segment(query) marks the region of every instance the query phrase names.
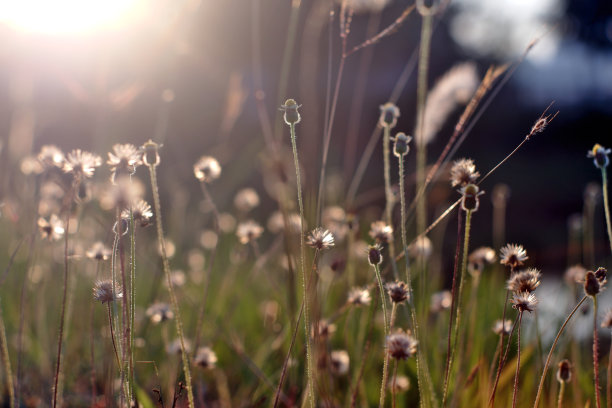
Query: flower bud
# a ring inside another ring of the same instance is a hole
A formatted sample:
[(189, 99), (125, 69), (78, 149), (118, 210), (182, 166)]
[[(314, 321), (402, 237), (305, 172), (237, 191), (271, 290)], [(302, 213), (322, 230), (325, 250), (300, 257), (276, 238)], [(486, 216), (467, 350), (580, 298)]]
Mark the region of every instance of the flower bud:
[(300, 122), (301, 118), (298, 109), (300, 107), (294, 99), (287, 99), (284, 105), (279, 109), (284, 110), (284, 120), (287, 125), (294, 125)]
[(479, 187), (473, 184), (468, 184), (460, 190), (463, 196), (461, 202), (461, 206), (464, 211), (477, 211), (479, 207), (479, 196), (485, 192), (479, 192)]
[(397, 157), (401, 157), (409, 152), (409, 143), (412, 139), (412, 136), (407, 136), (404, 132), (400, 132), (395, 135), (394, 153)]

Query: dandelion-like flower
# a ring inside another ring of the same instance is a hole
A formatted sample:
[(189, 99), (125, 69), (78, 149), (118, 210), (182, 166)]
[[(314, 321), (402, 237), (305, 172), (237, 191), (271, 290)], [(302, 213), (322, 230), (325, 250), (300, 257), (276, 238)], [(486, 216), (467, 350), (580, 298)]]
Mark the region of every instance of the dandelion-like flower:
[(114, 183), (117, 177), (133, 175), (137, 167), (142, 164), (142, 151), (132, 144), (116, 144), (112, 147), (113, 151), (108, 153), (108, 159), (107, 163), (110, 167), (111, 173), (111, 181)]
[(412, 357), (416, 354), (418, 342), (411, 334), (400, 329), (387, 337), (387, 349), (390, 356), (398, 360), (405, 360)]
[(92, 153), (80, 149), (76, 149), (67, 154), (63, 167), (64, 172), (72, 174), (75, 178), (89, 178), (93, 176), (95, 169), (101, 165), (102, 161), (101, 157)]
[(432, 313), (437, 313), (443, 310), (450, 308), (452, 301), (452, 295), (450, 291), (446, 290), (432, 294), (430, 302), (430, 309)]
[(500, 249), (500, 264), (513, 268), (515, 268), (523, 265), (524, 261), (528, 259), (527, 253), (522, 245), (514, 244), (508, 244)]
[(221, 167), (218, 161), (214, 158), (210, 156), (202, 156), (194, 165), (194, 174), (197, 179), (201, 182), (209, 183), (219, 178), (221, 173)]
[(239, 224), (237, 228), (236, 234), (240, 242), (245, 245), (252, 241), (256, 240), (261, 236), (263, 232), (263, 228), (256, 222), (252, 220), (249, 220)]
[(561, 383), (567, 383), (571, 381), (571, 374), (572, 366), (569, 360), (565, 359), (558, 363), (558, 368), (556, 376), (558, 381)]
[(211, 348), (207, 347), (199, 347), (194, 360), (195, 364), (205, 369), (214, 369), (218, 360), (216, 354)]
[(63, 221), (55, 214), (52, 214), (48, 220), (42, 217), (38, 218), (38, 225), (42, 238), (51, 241), (59, 240), (65, 233), (65, 229)]
[(330, 366), (332, 374), (339, 376), (347, 375), (349, 368), (350, 360), (348, 352), (345, 350), (333, 350), (330, 354)]
[(541, 272), (534, 268), (531, 268), (515, 273), (511, 276), (507, 283), (507, 289), (518, 293), (522, 292), (526, 292), (530, 293), (534, 291), (540, 284)]
[(250, 211), (259, 205), (260, 201), (259, 196), (255, 190), (251, 188), (244, 188), (238, 192), (234, 198), (234, 206), (240, 211), (245, 213)]
[(587, 269), (581, 265), (574, 265), (566, 269), (564, 276), (565, 281), (571, 286), (575, 284), (575, 283), (579, 283), (584, 282), (585, 277)]
[(355, 306), (366, 306), (370, 304), (371, 300), (371, 296), (369, 290), (366, 288), (354, 288), (350, 290), (348, 297), (347, 302)]
[(37, 157), (39, 162), (45, 170), (52, 168), (62, 168), (64, 164), (65, 159), (64, 154), (59, 148), (53, 145), (43, 145)]
[(334, 236), (329, 230), (319, 227), (309, 233), (306, 238), (306, 245), (319, 250), (325, 250), (330, 248), (334, 246)]
[[(180, 355), (182, 352), (181, 342), (179, 338), (178, 338), (169, 343), (166, 347), (166, 352), (170, 355)], [(185, 351), (190, 354), (192, 348), (191, 343), (188, 339), (184, 340)]]
[(376, 221), (371, 223), (369, 234), (369, 236), (377, 242), (383, 244), (393, 242), (393, 227), (387, 224), (383, 221)]
[(98, 241), (93, 244), (91, 248), (86, 251), (86, 255), (88, 258), (100, 261), (101, 260), (108, 260), (111, 254), (111, 250), (105, 246), (102, 242)]
[[(142, 228), (148, 226), (152, 223), (153, 213), (150, 205), (144, 199), (139, 199), (134, 202), (131, 205), (132, 214), (134, 219), (134, 222), (139, 224)], [(124, 209), (121, 213), (121, 218), (125, 220), (130, 220), (130, 209)]]
[(472, 159), (463, 158), (454, 162), (451, 168), (450, 175), (451, 173), (451, 183), (452, 187), (457, 187), (455, 186), (464, 187), (470, 184), (474, 184), (480, 175), (479, 171), (476, 171), (476, 167)]
[(382, 254), (382, 246), (378, 243), (376, 243), (376, 244), (368, 246), (368, 261), (370, 265), (375, 266), (381, 264), (383, 259)]
[(397, 119), (400, 115), (400, 110), (396, 105), (391, 102), (388, 102), (380, 106), (380, 110), (379, 125), (382, 127), (387, 127), (391, 128), (395, 127), (397, 123)]
[(595, 144), (592, 149), (592, 150), (588, 152), (587, 157), (592, 158), (595, 166), (601, 169), (608, 167), (609, 163), (609, 158), (608, 156), (612, 151), (610, 148), (606, 148), (598, 144)]
[(489, 247), (480, 247), (475, 250), (469, 255), (468, 260), (468, 271), (473, 275), (481, 273), (485, 266), (493, 263), (496, 259), (496, 254), (494, 249)]
[(495, 321), (493, 328), (493, 332), (498, 335), (503, 335), (501, 334), (507, 335), (510, 333), (512, 325), (512, 321), (510, 320), (505, 320), (505, 322), (500, 319)]
[(390, 282), (385, 285), (387, 292), (391, 299), (395, 303), (401, 303), (409, 299), (409, 294), (408, 287), (406, 283), (401, 281), (397, 281), (395, 282)]
[(433, 246), (431, 240), (426, 236), (419, 236), (408, 248), (409, 255), (413, 258), (419, 258), (428, 259), (431, 255), (433, 251)]
[(512, 301), (513, 305), (513, 309), (514, 308), (522, 312), (526, 311), (530, 312), (534, 310), (538, 302), (537, 299), (533, 293), (525, 292), (515, 293), (514, 292)]
[(109, 303), (115, 300), (123, 298), (122, 292), (119, 287), (113, 290), (113, 284), (111, 280), (101, 280), (96, 282), (93, 288), (93, 299), (102, 303)]
[(174, 318), (174, 314), (169, 305), (165, 303), (155, 303), (146, 310), (146, 314), (150, 319), (154, 323), (159, 323), (164, 321), (169, 320)]

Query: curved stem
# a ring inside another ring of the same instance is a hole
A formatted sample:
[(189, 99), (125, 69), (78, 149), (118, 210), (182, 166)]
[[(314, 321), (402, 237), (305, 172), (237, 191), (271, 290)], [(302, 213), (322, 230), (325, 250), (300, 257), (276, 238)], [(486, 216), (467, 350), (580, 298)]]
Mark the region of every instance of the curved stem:
[(489, 399), (488, 407), (493, 407), (495, 399), (495, 395), (501, 374), (503, 368), (507, 359), (511, 341), (513, 335), (517, 325), (518, 321), (518, 314), (516, 319), (509, 334), (508, 341), (506, 345), (505, 351), (501, 360), (501, 364), (498, 368), (493, 388), (491, 395)]
[(523, 312), (522, 309), (519, 313), (519, 317), (517, 335), (517, 363), (514, 382), (513, 401), (512, 408), (516, 408), (516, 403), (517, 399), (519, 382), (520, 362), (521, 343), (520, 339), (521, 327)]
[(610, 245), (611, 253), (612, 251), (612, 223), (610, 214), (610, 210), (608, 194), (607, 187), (607, 174), (606, 167), (601, 167), (602, 175), (602, 187), (604, 206), (605, 215), (607, 227), (607, 232)]

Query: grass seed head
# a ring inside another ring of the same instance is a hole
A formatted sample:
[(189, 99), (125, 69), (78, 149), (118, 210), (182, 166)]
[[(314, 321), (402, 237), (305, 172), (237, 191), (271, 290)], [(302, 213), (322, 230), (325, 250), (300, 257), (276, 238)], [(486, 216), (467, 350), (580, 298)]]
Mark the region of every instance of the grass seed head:
[(124, 296), (120, 288), (116, 288), (116, 290), (113, 290), (113, 284), (111, 280), (100, 280), (95, 283), (93, 290), (93, 294), (94, 300), (98, 301), (102, 303), (109, 303), (115, 300), (120, 299)]
[(527, 253), (522, 245), (514, 244), (508, 244), (500, 249), (500, 264), (513, 268), (515, 268), (523, 265), (524, 261), (528, 259)]
[(416, 354), (418, 342), (411, 334), (400, 329), (387, 337), (387, 349), (390, 356), (397, 360), (405, 360), (412, 357)]
[(381, 264), (383, 259), (382, 254), (382, 246), (378, 243), (376, 243), (376, 244), (368, 246), (368, 261), (370, 265), (375, 266)]
[(513, 308), (514, 308), (521, 312), (527, 311), (532, 312), (535, 308), (538, 303), (538, 300), (533, 293), (525, 292), (518, 293), (514, 293), (511, 301), (513, 304)]
[(214, 369), (218, 360), (216, 354), (211, 348), (207, 347), (200, 347), (197, 351), (194, 361), (196, 365), (204, 369)]
[(369, 234), (370, 237), (374, 239), (377, 243), (384, 244), (388, 243), (393, 242), (393, 227), (387, 224), (383, 221), (376, 221), (371, 223)]
[(462, 187), (460, 191), (462, 195), (461, 205), (462, 211), (470, 211), (474, 212), (478, 210), (479, 206), (479, 196), (485, 193), (483, 191), (479, 191), (479, 187), (474, 184), (469, 184), (463, 187)]
[(394, 153), (396, 157), (400, 158), (407, 154), (410, 151), (409, 144), (413, 137), (407, 136), (404, 132), (400, 132), (395, 135), (394, 142)]
[(493, 332), (498, 335), (503, 335), (501, 334), (507, 335), (510, 333), (512, 325), (512, 321), (511, 320), (507, 320), (503, 321), (500, 319), (495, 321), (493, 328)]
[(401, 303), (406, 301), (409, 297), (409, 293), (407, 284), (401, 281), (397, 281), (395, 282), (390, 282), (385, 285), (387, 291), (393, 303)]
[(349, 353), (345, 350), (333, 350), (330, 354), (330, 367), (332, 374), (338, 376), (342, 376), (347, 374), (349, 370), (350, 362)]
[(463, 158), (454, 162), (451, 168), (450, 175), (452, 188), (457, 186), (462, 187), (475, 183), (478, 178), (480, 174), (476, 169), (475, 165), (472, 159)]
[(584, 291), (586, 295), (593, 297), (597, 296), (604, 288), (606, 281), (605, 276), (600, 281), (594, 271), (588, 271), (585, 276), (584, 287)]

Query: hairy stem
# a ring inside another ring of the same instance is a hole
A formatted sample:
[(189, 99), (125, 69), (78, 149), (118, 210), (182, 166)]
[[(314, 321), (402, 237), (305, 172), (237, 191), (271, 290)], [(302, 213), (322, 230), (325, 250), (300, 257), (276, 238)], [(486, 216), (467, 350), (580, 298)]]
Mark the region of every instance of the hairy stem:
[(3, 311), (0, 298), (0, 344), (2, 355), (2, 359), (4, 364), (4, 368), (9, 396), (10, 408), (15, 408), (15, 389), (13, 383), (13, 377), (8, 349), (5, 326), (3, 318)]
[(559, 393), (558, 392), (557, 408), (562, 408), (563, 404), (563, 399), (565, 388), (565, 383), (563, 380), (560, 384)]
[[(392, 226), (393, 224), (392, 216), (394, 204), (394, 199), (391, 185), (390, 164), (390, 157), (391, 153), (390, 142), (391, 137), (390, 134), (390, 126), (384, 126), (383, 143), (384, 174), (385, 192), (386, 203), (385, 208), (385, 221), (387, 225)], [(398, 275), (397, 266), (395, 259), (395, 247), (391, 241), (389, 247), (390, 261), (395, 279), (399, 279)]]
[(387, 317), (386, 302), (384, 288), (381, 276), (379, 267), (378, 265), (374, 265), (375, 272), (379, 287), (381, 297), (381, 301), (383, 312), (384, 325), (385, 341), (385, 354), (383, 367), (382, 382), (380, 396), (379, 407), (384, 408), (384, 404), (386, 393), (386, 386), (388, 374), (388, 352), (386, 348), (386, 339), (389, 334), (389, 327)]
[(592, 347), (593, 355), (594, 379), (594, 383), (596, 402), (596, 407), (601, 408), (600, 386), (599, 375), (599, 355), (598, 332), (597, 319), (598, 305), (597, 296), (592, 296), (594, 308), (593, 311), (593, 349)]
[(521, 309), (519, 312), (519, 317), (517, 335), (517, 363), (514, 382), (513, 401), (512, 408), (516, 408), (516, 403), (517, 399), (519, 382), (520, 362), (521, 342), (520, 337), (521, 331), (521, 327), (523, 312)]
[(602, 175), (602, 187), (604, 206), (605, 215), (607, 228), (607, 232), (610, 245), (611, 253), (612, 251), (612, 223), (610, 213), (610, 208), (607, 187), (607, 174), (606, 167), (601, 167)]

